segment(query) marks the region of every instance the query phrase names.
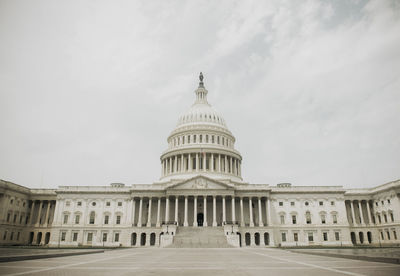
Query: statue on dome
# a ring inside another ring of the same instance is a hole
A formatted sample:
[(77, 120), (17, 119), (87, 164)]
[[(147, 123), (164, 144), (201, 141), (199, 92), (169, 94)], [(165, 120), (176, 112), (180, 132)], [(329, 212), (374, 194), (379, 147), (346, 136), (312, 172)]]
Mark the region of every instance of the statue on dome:
[(202, 72), (200, 72), (199, 79), (200, 80), (199, 87), (204, 87), (203, 78), (204, 78)]

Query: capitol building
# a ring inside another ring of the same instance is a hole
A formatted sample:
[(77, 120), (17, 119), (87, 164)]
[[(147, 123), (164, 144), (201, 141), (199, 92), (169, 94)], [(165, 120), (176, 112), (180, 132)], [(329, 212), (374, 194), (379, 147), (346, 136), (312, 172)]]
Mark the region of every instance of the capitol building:
[(160, 156), (161, 178), (152, 184), (131, 184), (113, 183), (108, 186), (61, 186), (56, 189), (32, 189), (0, 179), (0, 245), (39, 245), (53, 247), (71, 247), (86, 246), (103, 247), (258, 247), (313, 246), (392, 245), (400, 243), (400, 180), (365, 189), (346, 189), (341, 186), (292, 186), (289, 182), (275, 185), (247, 183), (242, 177), (242, 155), (235, 147), (236, 139), (228, 128), (224, 118), (214, 110), (207, 99), (208, 93), (200, 73), (200, 81), (195, 93), (195, 101), (188, 111), (179, 117), (177, 125), (167, 138), (168, 147)]

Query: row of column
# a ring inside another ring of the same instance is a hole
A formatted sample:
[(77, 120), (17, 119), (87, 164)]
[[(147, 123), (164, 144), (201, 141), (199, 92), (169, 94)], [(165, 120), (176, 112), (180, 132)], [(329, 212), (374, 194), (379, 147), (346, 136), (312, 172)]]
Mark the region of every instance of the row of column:
[[(53, 206), (55, 205), (55, 201), (47, 201), (39, 200), (38, 203), (39, 204), (38, 213), (36, 217), (34, 219), (35, 211), (35, 207), (37, 203), (36, 202), (38, 201), (32, 201), (31, 209), (29, 217), (29, 221), (28, 224), (37, 226), (42, 225), (46, 227), (48, 224), (51, 206)], [(46, 212), (44, 220), (42, 224), (40, 218), (41, 220), (43, 205), (45, 201), (47, 206), (46, 208)]]
[(205, 171), (224, 173), (230, 173), (241, 177), (241, 163), (240, 159), (225, 155), (210, 153), (203, 153), (182, 154), (169, 157), (162, 160), (162, 174), (163, 176), (175, 173), (180, 173), (196, 171), (196, 172)]
[[(375, 223), (375, 217), (373, 222), (372, 220), (371, 209), (369, 201), (357, 200), (351, 200), (349, 206), (351, 210), (350, 212), (351, 222), (353, 225), (358, 224), (362, 225), (367, 224), (371, 224)], [(364, 211), (363, 206), (362, 202), (365, 202), (368, 221), (367, 223), (364, 218), (364, 214), (365, 210)], [(355, 209), (358, 209), (357, 213)]]
[[(203, 203), (203, 210), (198, 210), (203, 212), (203, 226), (208, 226), (207, 217), (207, 196), (193, 196), (194, 200), (193, 209), (194, 219), (193, 226), (197, 227), (198, 225), (196, 218), (198, 213), (197, 204), (198, 197), (202, 197)], [(165, 223), (178, 223), (179, 201), (179, 197), (175, 197), (175, 211), (173, 220), (170, 219), (170, 201), (169, 197), (165, 197)], [(216, 205), (217, 196), (213, 195), (212, 198), (213, 205), (212, 212), (212, 226), (217, 226), (217, 203)], [(139, 202), (138, 220), (137, 225), (138, 227), (142, 227), (144, 223), (142, 220), (143, 214), (143, 207), (144, 197), (140, 197)], [(258, 197), (256, 201), (258, 208), (258, 215), (259, 219), (257, 225), (261, 227), (264, 226), (262, 211), (261, 197)], [(266, 218), (265, 225), (270, 224), (271, 220), (271, 206), (270, 199), (266, 198), (265, 210), (266, 214)], [(249, 226), (254, 227), (255, 225), (253, 217), (253, 201), (251, 196), (248, 199), (249, 209)], [(184, 221), (183, 226), (189, 226), (188, 217), (188, 200), (189, 196), (184, 196)], [(240, 226), (245, 226), (244, 213), (244, 197), (239, 197), (240, 200)], [(151, 227), (152, 207), (152, 197), (149, 197), (148, 205), (148, 213), (146, 227)], [(236, 219), (235, 197), (230, 197), (231, 203), (231, 211), (232, 223), (239, 222)], [(226, 216), (226, 196), (220, 196), (222, 199), (222, 222), (223, 224), (227, 223)], [(161, 227), (161, 198), (158, 198), (156, 227)], [(135, 222), (136, 206), (136, 199), (133, 199), (132, 209), (132, 222)]]

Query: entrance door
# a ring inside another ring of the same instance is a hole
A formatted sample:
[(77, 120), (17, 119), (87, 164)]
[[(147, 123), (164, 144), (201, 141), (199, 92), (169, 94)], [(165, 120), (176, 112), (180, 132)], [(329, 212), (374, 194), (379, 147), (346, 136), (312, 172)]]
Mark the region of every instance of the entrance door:
[(198, 213), (197, 216), (197, 222), (198, 226), (203, 226), (204, 217), (203, 213)]

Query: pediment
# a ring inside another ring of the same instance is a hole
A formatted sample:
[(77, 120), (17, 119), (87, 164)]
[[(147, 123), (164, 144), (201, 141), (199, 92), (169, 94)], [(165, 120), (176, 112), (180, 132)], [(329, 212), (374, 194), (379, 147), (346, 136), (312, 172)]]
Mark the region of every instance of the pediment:
[(224, 190), (233, 189), (233, 186), (227, 184), (207, 177), (202, 176), (198, 176), (196, 177), (182, 181), (182, 182), (174, 184), (168, 187), (167, 189), (172, 190)]

